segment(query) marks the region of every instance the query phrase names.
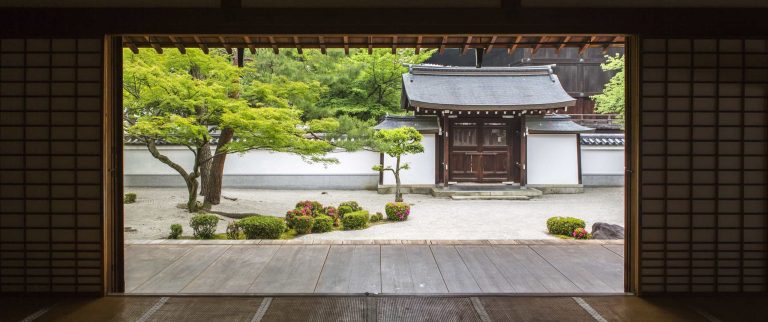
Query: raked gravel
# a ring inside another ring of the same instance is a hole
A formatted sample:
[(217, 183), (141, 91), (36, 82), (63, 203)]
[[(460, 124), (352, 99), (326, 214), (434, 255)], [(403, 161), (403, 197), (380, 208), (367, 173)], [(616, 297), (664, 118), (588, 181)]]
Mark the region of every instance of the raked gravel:
[[(542, 239), (554, 238), (546, 234), (546, 219), (552, 216), (571, 216), (585, 219), (588, 230), (595, 221), (624, 225), (624, 211), (623, 188), (586, 188), (583, 194), (546, 195), (526, 201), (506, 200), (454, 200), (415, 194), (405, 195), (405, 201), (412, 204), (411, 215), (407, 221), (377, 225), (364, 230), (352, 231), (337, 231), (321, 234), (311, 234), (298, 237), (303, 239), (348, 240), (375, 239), (427, 240)], [(325, 205), (337, 206), (340, 202), (353, 200), (372, 213), (384, 211), (384, 205), (393, 200), (393, 195), (379, 194), (373, 191), (331, 190), (271, 190), (249, 189), (225, 189), (222, 194), (237, 201), (223, 199), (221, 204), (214, 207), (218, 211), (230, 213), (247, 213), (282, 216), (300, 200), (316, 200)], [(191, 235), (191, 229), (188, 224), (191, 214), (175, 206), (186, 200), (186, 190), (182, 188), (144, 188), (126, 187), (125, 191), (137, 193), (137, 203), (125, 205), (125, 226), (137, 230), (125, 233), (125, 239), (157, 239), (166, 237), (171, 224), (182, 223), (185, 235)], [(224, 232), (231, 218), (223, 217), (218, 226), (218, 232)]]

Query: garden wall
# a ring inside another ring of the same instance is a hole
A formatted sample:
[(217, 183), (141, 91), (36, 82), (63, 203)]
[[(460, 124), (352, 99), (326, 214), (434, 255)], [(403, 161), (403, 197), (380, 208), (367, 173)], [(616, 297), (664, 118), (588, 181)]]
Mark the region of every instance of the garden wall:
[(589, 146), (581, 145), (581, 158), (582, 184), (585, 186), (624, 186), (624, 146)]

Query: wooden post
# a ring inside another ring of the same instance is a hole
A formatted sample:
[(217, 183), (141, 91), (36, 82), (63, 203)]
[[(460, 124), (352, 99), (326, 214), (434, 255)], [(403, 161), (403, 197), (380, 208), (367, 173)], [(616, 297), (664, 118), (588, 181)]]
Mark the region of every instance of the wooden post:
[(447, 186), (449, 179), (449, 143), (450, 139), (448, 135), (450, 130), (448, 115), (443, 113), (443, 128), (444, 126), (443, 135), (443, 159), (442, 166), (443, 176), (442, 180), (443, 186)]

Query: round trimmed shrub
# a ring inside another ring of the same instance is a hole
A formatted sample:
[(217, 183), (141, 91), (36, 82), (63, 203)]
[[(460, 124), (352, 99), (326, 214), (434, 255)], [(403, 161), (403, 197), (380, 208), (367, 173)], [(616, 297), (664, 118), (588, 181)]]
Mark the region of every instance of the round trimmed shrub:
[(570, 217), (552, 217), (547, 220), (547, 228), (550, 234), (559, 235), (571, 236), (574, 231), (578, 228), (585, 228), (585, 222), (581, 219)]
[(170, 233), (168, 237), (168, 239), (177, 239), (182, 235), (183, 231), (181, 224), (172, 224), (170, 227), (171, 232)]
[(410, 205), (406, 203), (402, 202), (391, 202), (386, 204), (385, 209), (386, 215), (388, 220), (395, 221), (406, 221), (410, 213)]
[(338, 210), (340, 218), (341, 217), (348, 213), (359, 211), (363, 210), (356, 201), (348, 201), (340, 203)]
[(353, 212), (347, 214), (342, 218), (342, 222), (344, 230), (353, 230), (362, 229), (366, 228), (369, 220), (369, 215), (368, 211), (363, 210), (359, 211)]
[(124, 196), (124, 204), (128, 204), (135, 203), (137, 199), (137, 195), (134, 193), (126, 193)]
[(194, 238), (199, 239), (214, 239), (216, 229), (219, 219), (216, 215), (210, 214), (199, 214), (191, 217), (189, 224), (193, 230), (193, 234)]
[(331, 216), (321, 215), (314, 218), (314, 223), (312, 227), (312, 233), (321, 233), (328, 232), (332, 230), (334, 225), (334, 220)]
[(307, 209), (309, 210), (309, 214), (314, 217), (323, 214), (324, 209), (322, 204), (316, 201), (304, 200), (306, 201), (302, 201), (298, 202), (295, 206), (295, 209)]
[(281, 218), (269, 216), (254, 216), (241, 219), (236, 224), (244, 234), (247, 239), (279, 239), (281, 234), (286, 230), (285, 221)]
[(377, 222), (383, 220), (384, 217), (382, 213), (378, 212), (370, 216), (369, 221), (370, 222)]
[(295, 229), (298, 234), (308, 234), (312, 232), (312, 228), (314, 224), (314, 217), (310, 216), (296, 216), (291, 219), (291, 226)]

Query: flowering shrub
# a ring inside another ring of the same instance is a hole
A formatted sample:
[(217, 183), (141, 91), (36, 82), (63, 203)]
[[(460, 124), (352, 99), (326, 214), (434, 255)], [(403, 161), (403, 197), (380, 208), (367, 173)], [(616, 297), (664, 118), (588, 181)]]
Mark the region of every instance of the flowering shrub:
[(410, 205), (406, 203), (402, 202), (391, 202), (386, 204), (385, 209), (386, 215), (388, 220), (397, 221), (406, 221), (410, 213)]
[(585, 230), (587, 229), (581, 228), (576, 228), (572, 233), (572, 237), (573, 237), (576, 239), (591, 239), (592, 235)]
[(308, 207), (303, 208), (290, 210), (286, 213), (285, 220), (289, 228), (296, 228), (293, 226), (294, 220), (292, 220), (296, 217), (303, 216), (308, 216), (313, 217), (312, 214), (312, 209)]
[(316, 216), (323, 214), (324, 209), (322, 204), (316, 201), (315, 201), (305, 200), (307, 201), (302, 201), (298, 202), (295, 206), (295, 209), (309, 209), (311, 216), (315, 217)]
[(298, 234), (306, 234), (311, 233), (315, 221), (314, 217), (310, 216), (297, 216), (292, 218), (290, 222), (290, 226), (294, 228)]
[(547, 228), (550, 234), (570, 236), (576, 228), (585, 228), (585, 222), (581, 219), (570, 217), (552, 217), (547, 220)]
[(340, 219), (339, 212), (336, 208), (332, 206), (327, 206), (329, 207), (324, 208), (324, 212), (327, 216), (332, 218), (334, 227), (338, 227), (340, 224)]

